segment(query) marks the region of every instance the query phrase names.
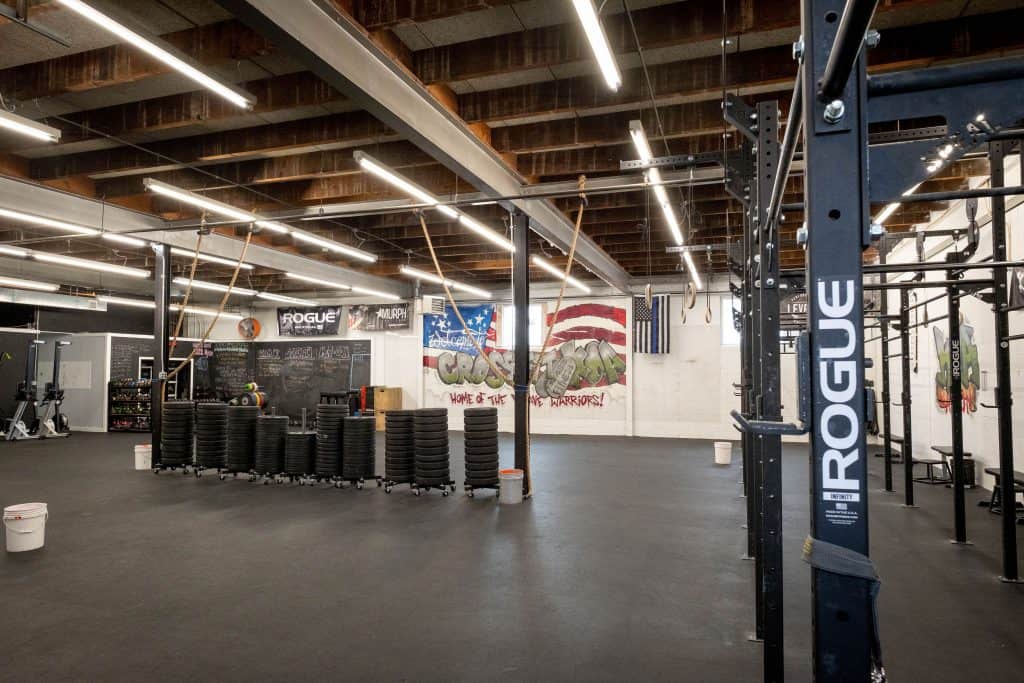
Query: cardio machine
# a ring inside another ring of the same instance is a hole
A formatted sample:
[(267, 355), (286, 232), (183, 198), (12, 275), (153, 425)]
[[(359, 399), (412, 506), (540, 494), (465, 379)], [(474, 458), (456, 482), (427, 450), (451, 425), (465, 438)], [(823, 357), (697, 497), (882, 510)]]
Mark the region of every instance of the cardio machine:
[(15, 397), (17, 406), (13, 417), (7, 420), (6, 429), (4, 440), (9, 441), (38, 438), (37, 434), (24, 421), (25, 413), (29, 406), (35, 406), (37, 395), (37, 383), (35, 378), (37, 365), (38, 350), (46, 341), (35, 339), (29, 344), (26, 362), (25, 380), (19, 383)]
[(60, 409), (64, 396), (64, 391), (60, 386), (60, 360), (62, 348), (71, 345), (71, 341), (56, 341), (54, 349), (53, 370), (52, 381), (46, 384), (42, 400), (36, 403), (37, 420), (36, 425), (38, 438), (50, 438), (67, 437), (71, 433), (68, 418)]

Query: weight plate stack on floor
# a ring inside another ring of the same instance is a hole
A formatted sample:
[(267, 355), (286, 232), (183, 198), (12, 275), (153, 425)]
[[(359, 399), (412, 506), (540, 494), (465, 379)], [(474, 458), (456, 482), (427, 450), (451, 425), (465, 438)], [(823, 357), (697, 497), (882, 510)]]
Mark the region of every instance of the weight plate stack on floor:
[(288, 417), (264, 415), (256, 419), (256, 435), (254, 453), (254, 471), (258, 474), (268, 476), (277, 475), (283, 471), (284, 440), (288, 425)]
[(227, 470), (232, 473), (249, 472), (253, 469), (253, 455), (255, 436), (255, 425), (260, 409), (254, 406), (228, 406), (227, 413)]
[(375, 478), (375, 417), (359, 417), (353, 416), (345, 418), (343, 432), (342, 479), (354, 482), (360, 482)]
[(228, 406), (220, 402), (200, 402), (195, 405), (195, 454), (197, 468), (221, 470), (226, 467), (228, 434)]
[(303, 477), (313, 474), (314, 463), (313, 457), (316, 440), (316, 432), (288, 432), (285, 437), (284, 466), (284, 474), (292, 478)]
[(316, 415), (317, 421), (315, 467), (315, 473), (318, 478), (325, 479), (334, 479), (340, 475), (342, 439), (344, 420), (348, 415), (348, 405), (332, 404), (319, 404)]
[(498, 424), (497, 407), (465, 409), (464, 414), (465, 473), (467, 487), (495, 487), (499, 481)]
[(160, 467), (184, 467), (192, 465), (194, 448), (193, 440), (194, 432), (194, 407), (192, 401), (165, 401), (162, 405), (161, 460)]
[(387, 481), (386, 490), (390, 491), (390, 484), (412, 483), (415, 478), (414, 417), (415, 411), (409, 410), (393, 410), (387, 412), (385, 416), (385, 477)]
[[(417, 487), (436, 487), (443, 488), (451, 482), (449, 462), (449, 449), (447, 415), (447, 409), (422, 409), (415, 411), (414, 420), (415, 482)], [(448, 495), (446, 489), (443, 494)]]

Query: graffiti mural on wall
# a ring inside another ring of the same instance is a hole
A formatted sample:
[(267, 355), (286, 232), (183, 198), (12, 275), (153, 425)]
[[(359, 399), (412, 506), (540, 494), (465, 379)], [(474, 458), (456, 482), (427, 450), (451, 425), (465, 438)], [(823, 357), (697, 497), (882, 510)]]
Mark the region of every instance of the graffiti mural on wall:
[[(598, 303), (587, 303), (565, 307), (554, 320), (549, 314), (547, 323), (553, 327), (548, 351), (541, 357), (536, 351), (530, 354), (531, 372), (539, 364), (536, 377), (531, 385), (531, 402), (537, 405), (588, 407), (604, 407), (608, 397), (602, 389), (625, 386), (627, 370), (626, 341), (626, 309)], [(424, 326), (424, 365), (428, 376), (445, 389), (451, 403), (487, 402), (504, 406), (504, 395), (513, 389), (514, 355), (511, 350), (496, 348), (496, 314), (494, 305), (476, 306), (468, 306), (461, 310), (472, 335), (484, 350), (486, 357), (480, 356), (450, 309), (444, 315), (426, 316)]]
[[(960, 325), (961, 361), (962, 408), (965, 414), (975, 413), (978, 408), (978, 394), (980, 387), (980, 364), (977, 344), (974, 334), (974, 329), (961, 313)], [(949, 412), (951, 407), (950, 392), (951, 372), (948, 335), (936, 326), (932, 328), (939, 370), (935, 374), (936, 405), (942, 412)]]

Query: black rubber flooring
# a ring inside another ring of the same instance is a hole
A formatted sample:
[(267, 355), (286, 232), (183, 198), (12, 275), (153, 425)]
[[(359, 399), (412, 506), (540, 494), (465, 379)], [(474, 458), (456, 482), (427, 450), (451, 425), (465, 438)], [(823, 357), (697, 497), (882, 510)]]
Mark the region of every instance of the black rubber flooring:
[[(535, 499), (518, 507), (498, 507), (489, 492), (443, 498), (435, 491), (418, 499), (404, 486), (387, 495), (375, 486), (360, 491), (257, 484), (131, 471), (133, 435), (76, 434), (66, 441), (0, 444), (0, 504), (45, 500), (51, 512), (44, 551), (0, 555), (0, 594), (5, 615), (0, 680), (191, 681), (760, 681), (760, 646), (746, 640), (753, 627), (752, 565), (739, 559), (745, 546), (738, 466), (715, 468), (710, 442), (651, 439), (548, 437), (534, 438)], [(999, 583), (998, 518), (973, 505), (985, 493), (969, 493), (968, 524), (973, 547), (950, 546), (952, 495), (945, 487), (918, 487), (919, 510), (903, 509), (898, 495), (874, 495), (871, 508), (873, 551), (882, 576), (881, 625), (890, 681), (1024, 680), (1024, 587)], [(810, 681), (809, 569), (798, 558), (808, 524), (806, 448), (792, 447), (784, 459), (788, 681)], [(461, 435), (452, 433), (453, 475), (462, 483)], [(511, 464), (511, 443), (503, 436), (502, 463)]]

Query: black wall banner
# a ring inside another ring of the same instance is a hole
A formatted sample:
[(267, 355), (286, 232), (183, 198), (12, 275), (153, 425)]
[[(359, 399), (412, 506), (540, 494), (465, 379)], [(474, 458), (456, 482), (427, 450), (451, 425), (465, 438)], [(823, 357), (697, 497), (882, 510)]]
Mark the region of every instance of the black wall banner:
[(349, 330), (370, 331), (405, 329), (410, 328), (410, 308), (408, 303), (358, 305), (349, 307), (348, 318), (348, 326)]
[(316, 306), (312, 307), (303, 307), (277, 308), (279, 335), (284, 336), (314, 336), (337, 335), (339, 331), (341, 316), (341, 306)]

